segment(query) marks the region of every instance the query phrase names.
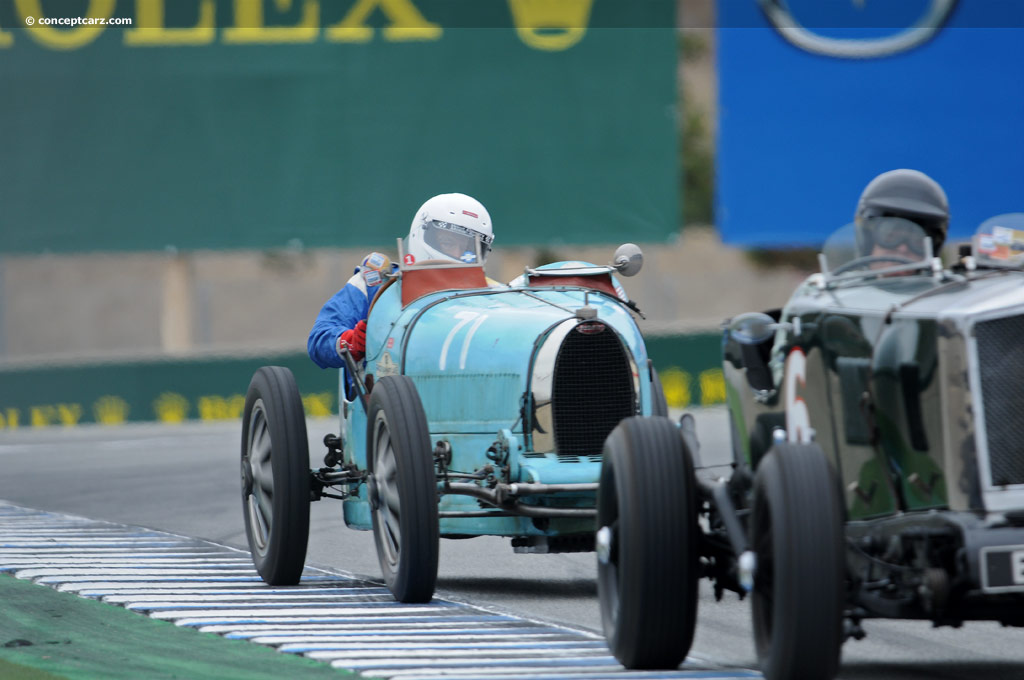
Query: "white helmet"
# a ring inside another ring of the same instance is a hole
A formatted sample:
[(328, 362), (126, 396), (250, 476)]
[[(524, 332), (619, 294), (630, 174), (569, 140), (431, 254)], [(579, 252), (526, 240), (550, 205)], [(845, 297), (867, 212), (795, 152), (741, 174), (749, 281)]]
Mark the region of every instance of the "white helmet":
[(481, 257), (485, 260), (493, 242), (493, 232), (489, 214), (482, 203), (460, 192), (433, 196), (420, 207), (413, 219), (406, 243), (405, 264), (413, 264), (426, 260), (437, 259), (471, 263), (476, 261), (477, 243), (479, 241)]

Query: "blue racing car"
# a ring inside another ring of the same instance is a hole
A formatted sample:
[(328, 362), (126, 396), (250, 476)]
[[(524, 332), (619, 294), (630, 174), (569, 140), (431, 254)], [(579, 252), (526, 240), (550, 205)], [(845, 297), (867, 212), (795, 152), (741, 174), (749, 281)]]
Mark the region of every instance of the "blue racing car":
[(327, 436), (324, 465), (311, 470), (302, 403), (292, 373), (281, 367), (262, 367), (252, 378), (244, 409), (241, 458), (244, 514), (248, 541), (258, 571), (268, 584), (297, 583), (303, 568), (309, 529), (309, 501), (326, 497), (342, 499), (345, 523), (351, 528), (373, 531), (380, 563), (388, 588), (400, 602), (427, 602), (435, 591), (439, 537), (509, 536), (516, 552), (583, 552), (594, 548), (596, 497), (605, 439), (620, 421), (632, 415), (668, 415), (665, 399), (633, 315), (640, 313), (615, 277), (636, 275), (643, 263), (640, 248), (628, 243), (617, 250), (609, 266), (566, 261), (529, 269), (507, 286), (489, 282), (479, 264), (429, 263), (402, 266), (379, 290), (368, 313), (365, 363), (349, 358), (340, 382), (341, 436)]

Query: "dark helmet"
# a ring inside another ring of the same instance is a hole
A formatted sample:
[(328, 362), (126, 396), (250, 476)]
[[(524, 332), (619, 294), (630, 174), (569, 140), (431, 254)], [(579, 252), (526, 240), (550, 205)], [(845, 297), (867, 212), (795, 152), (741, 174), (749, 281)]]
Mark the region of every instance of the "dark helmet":
[(874, 217), (897, 217), (907, 219), (919, 225), (932, 240), (934, 252), (938, 253), (946, 237), (949, 219), (948, 199), (942, 187), (932, 178), (920, 171), (909, 169), (896, 169), (878, 175), (866, 186), (859, 199), (855, 217), (858, 245), (862, 254), (871, 252), (873, 240), (868, 220)]

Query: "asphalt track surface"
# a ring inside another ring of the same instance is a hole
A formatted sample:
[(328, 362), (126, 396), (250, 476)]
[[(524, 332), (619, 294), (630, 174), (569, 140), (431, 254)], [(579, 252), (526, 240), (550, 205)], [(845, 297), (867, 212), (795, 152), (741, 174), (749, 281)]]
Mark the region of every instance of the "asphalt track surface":
[[(81, 426), (76, 428), (24, 429), (0, 432), (0, 498), (17, 505), (167, 531), (240, 548), (246, 548), (238, 475), (240, 427), (227, 422), (172, 425)], [(514, 554), (506, 539), (484, 537), (468, 540), (442, 540), (438, 587), (438, 596), (491, 607), (517, 615), (600, 632), (593, 554), (530, 555)], [(991, 623), (969, 623), (960, 629), (934, 629), (926, 622), (867, 621), (867, 639), (845, 644), (840, 678), (891, 680), (956, 679), (1016, 680), (1024, 677), (1024, 631)], [(718, 604), (703, 582), (696, 637), (691, 657), (739, 669), (755, 667), (748, 604), (729, 594)], [(311, 532), (307, 564), (377, 578), (379, 572), (371, 533), (348, 530), (341, 521), (341, 503), (327, 499), (312, 505)], [(710, 409), (696, 412), (704, 464), (712, 465), (728, 455), (728, 434), (724, 410)], [(309, 424), (311, 458), (316, 464), (322, 436), (337, 426), (333, 420), (312, 420)]]

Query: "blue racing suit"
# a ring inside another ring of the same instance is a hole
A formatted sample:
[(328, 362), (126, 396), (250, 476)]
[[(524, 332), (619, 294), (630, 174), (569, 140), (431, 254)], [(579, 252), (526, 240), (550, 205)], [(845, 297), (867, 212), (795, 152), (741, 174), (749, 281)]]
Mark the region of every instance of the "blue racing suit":
[[(359, 321), (366, 319), (370, 304), (382, 284), (368, 286), (360, 268), (356, 267), (356, 271), (343, 288), (331, 297), (323, 306), (310, 332), (307, 344), (307, 349), (310, 357), (320, 368), (344, 368), (344, 361), (338, 350), (338, 339), (342, 332), (354, 328)], [(397, 271), (398, 265), (392, 265), (392, 272)]]

